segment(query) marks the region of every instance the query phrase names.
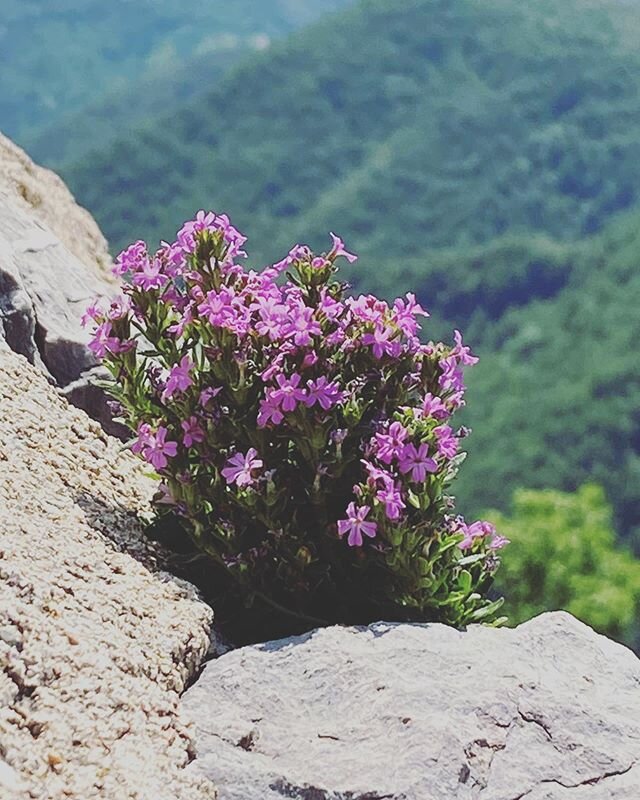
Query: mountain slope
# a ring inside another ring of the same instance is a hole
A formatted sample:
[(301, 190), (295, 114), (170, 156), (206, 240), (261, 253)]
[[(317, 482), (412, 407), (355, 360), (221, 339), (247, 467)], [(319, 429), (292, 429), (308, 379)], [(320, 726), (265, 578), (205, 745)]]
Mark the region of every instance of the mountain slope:
[(64, 175), (98, 219), (115, 247), (140, 234), (154, 238), (170, 235), (178, 221), (202, 205), (226, 209), (251, 236), (257, 262), (276, 256), (295, 238), (319, 242), (328, 229), (339, 228), (357, 250), (375, 257), (381, 250), (404, 257), (421, 255), (426, 248), (483, 242), (510, 230), (541, 231), (566, 240), (597, 230), (610, 215), (635, 203), (640, 182), (640, 61), (630, 45), (631, 30), (623, 37), (614, 23), (618, 3), (592, 5), (581, 0), (541, 0), (532, 5), (509, 0), (364, 0), (356, 8), (316, 25), (248, 62), (199, 99), (145, 124), (137, 133), (62, 169)]
[[(603, 485), (615, 508), (617, 528), (626, 538), (631, 537), (640, 553), (640, 365), (637, 354), (640, 337), (640, 213), (634, 212), (607, 227), (598, 237), (558, 250), (557, 270), (566, 274), (566, 284), (555, 296), (508, 309), (497, 322), (482, 325), (482, 302), (479, 298), (479, 316), (469, 337), (485, 356), (470, 373), (467, 418), (474, 432), (468, 440), (469, 458), (460, 474), (458, 489), (468, 508), (480, 509), (490, 504), (506, 508), (512, 487), (555, 488), (571, 491), (590, 479)], [(536, 255), (522, 259), (521, 264), (535, 264)]]
[[(347, 0), (235, 0), (231, 3), (213, 0), (204, 3), (193, 0), (113, 0), (109, 4), (91, 0), (58, 0), (54, 3), (41, 0), (3, 0), (0, 16), (0, 118), (4, 131), (39, 157), (46, 156), (46, 142), (35, 148), (31, 146), (42, 128), (109, 93), (111, 105), (118, 92), (128, 93), (139, 80), (170, 79), (186, 58), (199, 54), (210, 54), (215, 63), (222, 64), (267, 43), (270, 39), (308, 23), (324, 12), (344, 5)], [(204, 89), (207, 85), (205, 76), (195, 73), (192, 82)], [(120, 120), (111, 120), (112, 124), (126, 123), (129, 115), (125, 114)], [(135, 111), (137, 105), (129, 105), (129, 112)]]

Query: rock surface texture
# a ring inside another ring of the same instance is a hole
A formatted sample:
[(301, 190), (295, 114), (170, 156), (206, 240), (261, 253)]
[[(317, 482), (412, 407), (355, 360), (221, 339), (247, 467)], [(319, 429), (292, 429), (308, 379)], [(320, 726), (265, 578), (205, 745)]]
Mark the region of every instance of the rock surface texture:
[(69, 398), (107, 425), (109, 417), (102, 394), (89, 385), (90, 373), (97, 363), (86, 347), (87, 335), (81, 328), (80, 319), (90, 301), (97, 295), (109, 296), (115, 292), (115, 284), (109, 273), (110, 260), (105, 240), (90, 214), (78, 206), (60, 178), (53, 173), (34, 164), (25, 153), (0, 134), (0, 335), (13, 350), (26, 356), (29, 361), (43, 368), (60, 387), (68, 387)]
[(198, 600), (193, 588), (162, 571), (162, 555), (143, 540), (137, 515), (145, 510), (154, 485), (141, 474), (137, 461), (81, 412), (69, 406), (42, 374), (0, 342), (0, 798), (15, 800), (126, 800), (202, 800), (216, 796), (209, 780), (183, 770), (192, 756), (192, 742), (180, 710), (179, 695), (197, 668), (209, 645), (210, 609)]
[(543, 615), (513, 630), (476, 627), (464, 633), (439, 625), (377, 624), (363, 629), (333, 628), (286, 640), (235, 650), (208, 664), (198, 682), (185, 694), (184, 705), (196, 720), (198, 757), (188, 770), (210, 777), (219, 787), (220, 800), (576, 800), (640, 800), (640, 662), (629, 650), (600, 636), (565, 613)]

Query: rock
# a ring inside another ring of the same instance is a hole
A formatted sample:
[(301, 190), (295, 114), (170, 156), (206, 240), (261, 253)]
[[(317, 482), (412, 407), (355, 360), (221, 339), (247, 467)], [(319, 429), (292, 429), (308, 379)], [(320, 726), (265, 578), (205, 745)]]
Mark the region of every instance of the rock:
[(11, 348), (45, 370), (58, 387), (75, 386), (70, 396), (94, 417), (108, 424), (110, 420), (103, 393), (89, 388), (89, 373), (97, 364), (87, 347), (88, 336), (80, 324), (80, 319), (90, 301), (97, 296), (112, 296), (117, 288), (109, 272), (110, 260), (105, 240), (89, 213), (78, 206), (60, 178), (53, 173), (34, 164), (25, 153), (0, 134), (0, 338), (4, 338)]
[(60, 177), (53, 172), (34, 163), (24, 151), (0, 133), (0, 185), (3, 195), (13, 198), (12, 202), (30, 213), (43, 229), (51, 231), (77, 259), (88, 266), (92, 272), (110, 281), (111, 258), (109, 254), (106, 240), (89, 212), (77, 205), (72, 195)]
[(308, 635), (235, 650), (207, 664), (199, 680), (185, 695), (184, 708), (196, 720), (198, 756), (188, 770), (210, 778), (219, 786), (220, 800), (519, 800), (632, 800), (640, 799), (640, 662), (629, 650), (598, 635), (566, 613), (544, 614), (514, 630), (473, 627), (464, 633), (440, 625), (376, 624), (366, 628), (333, 628), (315, 631)]
[(0, 342), (0, 797), (15, 800), (125, 800), (202, 800), (216, 796), (210, 780), (184, 770), (193, 755), (191, 738), (180, 709), (180, 693), (195, 674), (209, 647), (210, 609), (199, 600), (193, 587), (164, 572), (164, 553), (143, 538), (139, 515), (145, 512), (156, 484), (144, 476), (136, 459), (47, 383), (44, 375)]

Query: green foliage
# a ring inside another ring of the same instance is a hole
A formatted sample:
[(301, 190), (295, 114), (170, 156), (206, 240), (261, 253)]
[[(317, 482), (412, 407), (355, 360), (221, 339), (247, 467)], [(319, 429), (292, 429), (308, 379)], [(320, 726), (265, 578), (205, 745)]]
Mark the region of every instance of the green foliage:
[[(3, 131), (27, 147), (32, 155), (50, 162), (111, 139), (139, 117), (164, 110), (168, 99), (166, 85), (172, 86), (176, 99), (183, 100), (214, 85), (223, 69), (234, 63), (240, 56), (263, 45), (266, 37), (273, 38), (309, 22), (323, 12), (342, 6), (348, 0), (236, 0), (227, 3), (220, 0), (113, 0), (107, 3), (90, 0), (3, 0), (0, 24), (0, 119)], [(73, 114), (82, 108), (82, 117)]]
[(519, 490), (515, 493), (511, 512), (507, 515), (489, 511), (488, 516), (512, 542), (506, 551), (498, 581), (506, 599), (506, 612), (511, 623), (517, 624), (545, 611), (562, 609), (568, 611), (603, 634), (630, 643), (637, 640), (640, 629), (637, 624), (640, 611), (640, 562), (624, 550), (616, 547), (610, 507), (601, 488), (593, 484), (582, 486), (574, 495), (551, 491)]

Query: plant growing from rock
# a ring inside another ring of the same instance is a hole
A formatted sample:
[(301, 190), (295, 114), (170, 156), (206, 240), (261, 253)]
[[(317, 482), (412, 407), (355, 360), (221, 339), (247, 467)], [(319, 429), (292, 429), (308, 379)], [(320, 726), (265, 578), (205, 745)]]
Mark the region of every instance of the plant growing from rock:
[(449, 488), (463, 459), (459, 444), (467, 431), (452, 428), (452, 414), (464, 404), (463, 367), (477, 361), (456, 331), (454, 346), (419, 340), (419, 318), (428, 316), (411, 294), (390, 304), (371, 295), (347, 296), (347, 286), (336, 279), (339, 259), (356, 260), (335, 234), (329, 252), (315, 256), (307, 246), (295, 246), (283, 261), (259, 272), (241, 267), (245, 239), (224, 216), (201, 212), (179, 230), (176, 241), (151, 254), (140, 240), (119, 255), (115, 268), (123, 283), (123, 296), (108, 308), (90, 307), (85, 320), (94, 324), (90, 347), (114, 376), (109, 388), (135, 438), (130, 448), (148, 462), (163, 481), (155, 506), (178, 514), (194, 542), (211, 560), (209, 593), (223, 619), (243, 614), (259, 628), (269, 613), (280, 620), (282, 632), (333, 622), (366, 623), (376, 619), (442, 621), (459, 627), (475, 621), (494, 621), (500, 602), (487, 598), (504, 541), (486, 521), (468, 524), (456, 514)]

